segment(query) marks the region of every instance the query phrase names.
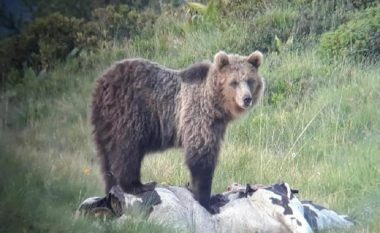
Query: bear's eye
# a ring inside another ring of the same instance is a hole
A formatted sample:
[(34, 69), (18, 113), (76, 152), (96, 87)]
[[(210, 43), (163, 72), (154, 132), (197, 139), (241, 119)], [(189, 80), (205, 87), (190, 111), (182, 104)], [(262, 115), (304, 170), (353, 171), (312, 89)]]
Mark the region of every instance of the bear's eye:
[(233, 87), (234, 87), (238, 86), (238, 82), (235, 80), (231, 82), (230, 81), (230, 85)]
[(247, 83), (249, 86), (253, 86), (255, 82), (256, 81), (252, 79), (248, 79), (247, 82)]

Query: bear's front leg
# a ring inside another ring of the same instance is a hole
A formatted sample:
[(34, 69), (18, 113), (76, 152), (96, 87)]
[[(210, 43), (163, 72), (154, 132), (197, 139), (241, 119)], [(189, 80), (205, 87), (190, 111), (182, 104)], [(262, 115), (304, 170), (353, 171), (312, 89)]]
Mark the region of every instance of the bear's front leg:
[[(190, 188), (193, 193), (195, 199), (212, 214), (216, 212), (210, 207), (210, 200), (213, 177), (218, 158), (220, 143), (220, 138), (222, 134), (221, 130), (215, 128), (205, 128), (200, 131), (194, 131), (192, 127), (187, 127), (182, 135), (182, 145), (184, 149), (186, 157), (186, 163), (190, 171), (191, 177), (191, 186)], [(200, 122), (198, 119), (193, 125)], [(201, 124), (208, 125), (201, 122)]]
[(210, 166), (205, 166), (202, 164), (195, 164), (189, 166), (190, 171), (191, 175), (191, 186), (190, 188), (193, 193), (195, 199), (205, 208), (211, 213), (215, 212), (210, 208), (210, 201), (212, 184), (214, 169), (214, 167)]

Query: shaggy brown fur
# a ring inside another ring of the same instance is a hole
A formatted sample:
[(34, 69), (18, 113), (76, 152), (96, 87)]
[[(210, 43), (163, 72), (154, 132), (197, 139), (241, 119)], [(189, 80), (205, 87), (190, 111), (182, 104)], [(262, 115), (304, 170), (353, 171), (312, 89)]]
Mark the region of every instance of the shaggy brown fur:
[(256, 104), (264, 89), (264, 82), (257, 72), (262, 60), (261, 52), (255, 52), (246, 57), (219, 52), (215, 56), (213, 63), (207, 62), (195, 64), (184, 70), (179, 71), (169, 69), (144, 59), (128, 59), (118, 62), (108, 70), (104, 74), (98, 81), (93, 97), (92, 108), (92, 120), (95, 138), (107, 192), (116, 184), (120, 185), (125, 192), (136, 193), (152, 190), (155, 184), (142, 184), (140, 180), (140, 173), (141, 163), (146, 153), (168, 149), (174, 146), (182, 146), (186, 155), (186, 161), (191, 173), (191, 187), (195, 197), (204, 207), (208, 208), (214, 170), (216, 165), (221, 141), (228, 122), (237, 117)]

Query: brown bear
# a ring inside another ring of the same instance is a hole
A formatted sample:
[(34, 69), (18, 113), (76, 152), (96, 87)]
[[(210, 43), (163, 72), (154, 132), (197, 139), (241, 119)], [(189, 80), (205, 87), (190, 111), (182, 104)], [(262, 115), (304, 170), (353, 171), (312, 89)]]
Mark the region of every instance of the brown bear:
[(173, 70), (144, 59), (128, 59), (118, 62), (105, 72), (97, 82), (92, 103), (92, 117), (91, 121), (94, 127), (95, 141), (100, 159), (107, 192), (115, 185), (120, 185), (125, 192), (136, 194), (154, 189), (156, 183), (142, 184), (140, 178), (141, 163), (145, 155), (151, 152), (164, 150), (173, 147), (182, 147), (186, 156), (186, 162), (191, 174), (191, 188), (195, 198), (208, 210), (213, 176), (217, 162), (221, 141), (225, 132), (228, 122), (238, 117), (253, 107), (263, 94), (264, 82), (257, 72), (263, 56), (258, 50), (247, 57), (229, 54), (222, 51), (216, 54), (213, 62), (203, 62), (195, 64), (183, 70)]

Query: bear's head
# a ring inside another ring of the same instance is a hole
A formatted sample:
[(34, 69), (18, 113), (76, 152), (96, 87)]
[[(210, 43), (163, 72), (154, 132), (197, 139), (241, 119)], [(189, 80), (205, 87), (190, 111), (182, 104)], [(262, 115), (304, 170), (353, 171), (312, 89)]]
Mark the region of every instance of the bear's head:
[(258, 71), (263, 59), (262, 52), (256, 51), (246, 57), (228, 54), (222, 51), (220, 51), (215, 55), (213, 63), (213, 75), (216, 82), (220, 89), (220, 93), (223, 103), (223, 107), (226, 112), (232, 119), (236, 118), (255, 106), (263, 94), (265, 86), (263, 78), (259, 75)]

